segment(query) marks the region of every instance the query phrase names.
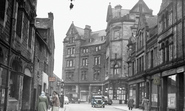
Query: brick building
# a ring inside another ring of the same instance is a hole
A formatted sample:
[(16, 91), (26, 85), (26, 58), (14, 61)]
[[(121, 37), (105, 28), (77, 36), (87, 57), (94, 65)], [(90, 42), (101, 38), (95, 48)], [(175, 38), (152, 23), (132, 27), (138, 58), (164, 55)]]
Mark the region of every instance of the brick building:
[[(129, 62), (130, 66), (129, 73), (129, 92), (130, 90), (129, 96), (134, 96), (136, 97), (135, 101), (136, 107), (140, 107), (142, 99), (142, 97), (146, 97), (149, 101), (148, 108), (152, 111), (167, 111), (172, 110), (183, 111), (184, 109), (184, 63), (185, 63), (184, 58), (184, 14), (184, 10), (185, 4), (184, 0), (163, 0), (161, 6), (160, 10), (157, 17), (157, 25), (150, 28), (144, 28), (149, 30), (143, 30), (145, 36), (143, 37), (144, 47), (147, 47), (143, 51), (144, 55), (144, 59), (143, 63), (145, 68), (141, 71), (139, 71), (137, 59), (138, 52), (137, 50), (137, 46), (139, 43), (138, 39), (141, 36), (131, 37), (128, 46), (130, 50)], [(142, 28), (139, 28), (137, 35), (139, 35)], [(152, 23), (153, 22), (149, 22), (148, 25)]]
[(70, 100), (75, 99), (73, 100), (81, 99), (81, 101), (88, 101), (91, 95), (99, 93), (99, 94), (102, 93), (103, 84), (102, 83), (104, 80), (104, 75), (105, 67), (104, 69), (105, 53), (105, 30), (96, 31), (92, 32), (90, 26), (86, 25), (84, 29), (76, 26), (72, 23), (69, 29), (63, 42), (64, 45), (63, 50), (63, 64), (62, 71), (63, 71), (62, 75), (64, 80), (65, 86), (64, 90), (66, 96), (67, 95), (68, 96)]
[(23, 110), (21, 111), (26, 111), (31, 109), (32, 99), (32, 84), (34, 75), (33, 75), (34, 41), (35, 33), (34, 22), (36, 14), (36, 7), (37, 1), (35, 0), (30, 1), (30, 0), (25, 1), (21, 0), (17, 1), (18, 0), (1, 0), (0, 3), (0, 101), (1, 99), (0, 106), (0, 110), (3, 111), (7, 111), (14, 110), (18, 111)]

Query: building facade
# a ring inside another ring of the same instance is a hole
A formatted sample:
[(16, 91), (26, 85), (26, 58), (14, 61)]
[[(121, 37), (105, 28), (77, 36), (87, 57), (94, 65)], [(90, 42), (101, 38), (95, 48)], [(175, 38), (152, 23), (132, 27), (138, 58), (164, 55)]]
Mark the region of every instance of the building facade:
[[(107, 71), (105, 75), (106, 76), (104, 84), (108, 91), (106, 91), (108, 94), (109, 98), (113, 99), (114, 100), (121, 100), (125, 101), (126, 104), (128, 96), (127, 98), (128, 89), (127, 85), (128, 71), (130, 65), (128, 65), (128, 57), (129, 53), (127, 52), (128, 48), (127, 46), (130, 36), (136, 36), (137, 30), (139, 25), (141, 24), (138, 24), (141, 17), (139, 16), (141, 16), (140, 12), (143, 11), (145, 17), (148, 18), (153, 15), (152, 14), (152, 10), (148, 8), (148, 7), (143, 0), (139, 0), (134, 6), (131, 10), (122, 9), (121, 5), (114, 6), (116, 7), (111, 9), (111, 5), (108, 6), (107, 19), (107, 28), (106, 30), (107, 34), (106, 49), (107, 47), (106, 54), (106, 71)], [(140, 45), (140, 47), (135, 47), (138, 51), (137, 55), (138, 59), (141, 58), (144, 47)], [(137, 64), (138, 68), (145, 68), (141, 65)], [(143, 49), (138, 49), (141, 48)]]
[(69, 29), (63, 42), (64, 45), (63, 50), (63, 65), (62, 69), (63, 73), (62, 74), (65, 85), (64, 88), (64, 92), (67, 97), (68, 95), (70, 102), (73, 98), (76, 102), (78, 98), (82, 101), (89, 101), (89, 98), (93, 95), (102, 93), (103, 86), (102, 81), (104, 81), (104, 75), (105, 67), (104, 69), (105, 43), (105, 30), (103, 30), (92, 32), (90, 26), (86, 25), (84, 29), (82, 28), (77, 27), (72, 23)]
[(37, 1), (35, 0), (30, 1), (30, 0), (25, 1), (21, 0), (17, 1), (18, 0), (1, 0), (0, 2), (1, 6), (0, 11), (0, 41), (1, 60), (0, 65), (1, 63), (0, 74), (0, 110), (3, 111), (9, 111), (14, 110), (18, 111), (23, 110), (21, 111), (26, 111), (31, 109), (32, 99), (32, 84), (34, 76), (33, 71), (34, 49), (34, 43), (35, 33), (34, 22), (36, 14), (36, 7)]
[(0, 111), (26, 111), (35, 110), (36, 108), (37, 99), (43, 89), (45, 91), (50, 91), (50, 85), (48, 81), (48, 77), (53, 75), (54, 59), (54, 50), (55, 46), (54, 42), (53, 19), (53, 14), (51, 13), (48, 14), (49, 17), (44, 19), (36, 19), (36, 12), (37, 0), (27, 1), (21, 0), (1, 0), (0, 3), (0, 53), (1, 51), (0, 61)]
[[(140, 68), (139, 68), (137, 60), (138, 50), (137, 46), (141, 43), (138, 41), (140, 32), (142, 28), (138, 28), (137, 33), (138, 36), (130, 38), (130, 43), (128, 46), (130, 50), (129, 63), (130, 68), (129, 71), (129, 80), (128, 78), (129, 84), (129, 96), (136, 96), (136, 107), (140, 107), (140, 103), (143, 97), (147, 98), (149, 102), (147, 106), (149, 111), (183, 111), (184, 109), (184, 62), (184, 10), (185, 2), (182, 0), (163, 0), (161, 6), (160, 10), (157, 17), (157, 24), (147, 30), (142, 30), (145, 34), (143, 43), (145, 48), (143, 52), (145, 56), (144, 57), (143, 66), (144, 68), (142, 72), (138, 72)], [(153, 23), (149, 22), (148, 24)]]

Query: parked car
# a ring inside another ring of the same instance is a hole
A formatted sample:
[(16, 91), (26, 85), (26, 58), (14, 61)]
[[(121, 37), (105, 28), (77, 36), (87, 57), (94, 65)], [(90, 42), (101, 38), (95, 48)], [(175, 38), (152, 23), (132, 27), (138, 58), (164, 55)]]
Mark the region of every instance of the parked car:
[(99, 95), (95, 96), (93, 96), (91, 100), (91, 106), (94, 107), (100, 107), (103, 108), (101, 107), (105, 108), (104, 99), (103, 101), (103, 96)]
[(106, 106), (108, 103), (108, 105), (112, 105), (113, 102), (112, 101), (108, 96), (104, 96), (104, 101)]
[(69, 100), (67, 96), (64, 96), (64, 104), (69, 104)]

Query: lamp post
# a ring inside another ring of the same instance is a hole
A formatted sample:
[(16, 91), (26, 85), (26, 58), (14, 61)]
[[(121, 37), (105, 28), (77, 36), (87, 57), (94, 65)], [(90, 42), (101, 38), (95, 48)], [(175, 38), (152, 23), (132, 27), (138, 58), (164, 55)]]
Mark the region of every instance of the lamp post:
[(61, 106), (59, 107), (63, 108), (64, 100), (64, 82), (62, 78), (61, 83), (61, 105), (60, 103)]

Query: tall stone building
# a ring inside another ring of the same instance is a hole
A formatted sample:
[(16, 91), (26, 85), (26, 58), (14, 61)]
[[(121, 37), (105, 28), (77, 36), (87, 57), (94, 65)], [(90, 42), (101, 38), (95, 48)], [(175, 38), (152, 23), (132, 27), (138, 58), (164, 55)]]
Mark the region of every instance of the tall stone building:
[(33, 103), (33, 109), (36, 109), (38, 97), (41, 93), (41, 91), (44, 91), (50, 93), (48, 94), (52, 94), (54, 88), (53, 85), (54, 83), (49, 81), (49, 77), (53, 77), (54, 63), (54, 55), (55, 43), (54, 38), (53, 23), (54, 17), (52, 12), (48, 13), (48, 18), (36, 18), (36, 22), (35, 25), (36, 29), (35, 34), (35, 43), (34, 62), (34, 73), (33, 96), (33, 101), (37, 101)]
[[(131, 37), (128, 46), (130, 50), (129, 63), (130, 68), (129, 71), (129, 92), (130, 90), (129, 96), (134, 96), (136, 101), (136, 107), (140, 107), (141, 103), (142, 97), (146, 97), (148, 100), (148, 109), (152, 111), (167, 111), (172, 110), (183, 111), (184, 109), (184, 67), (184, 35), (184, 10), (185, 4), (184, 0), (163, 0), (157, 17), (157, 25), (153, 25), (153, 27), (148, 27), (154, 20), (147, 23), (145, 28), (140, 27), (137, 32), (136, 37)], [(137, 61), (138, 50), (137, 46), (141, 42), (138, 40), (141, 36), (139, 35), (142, 30), (144, 34), (143, 39), (144, 47), (147, 47), (143, 50), (144, 58), (144, 62), (143, 60), (144, 67), (142, 71), (139, 70)], [(132, 65), (133, 61), (135, 61), (137, 65)], [(142, 19), (147, 22), (148, 19)], [(133, 83), (132, 81), (138, 81)], [(139, 22), (141, 25), (142, 21)]]
[[(136, 32), (139, 24), (138, 23), (141, 17), (140, 12), (140, 11), (144, 11), (142, 12), (145, 13), (146, 18), (148, 18), (153, 15), (152, 14), (152, 10), (148, 8), (148, 7), (143, 0), (139, 0), (134, 6), (131, 10), (126, 9), (122, 9), (121, 5), (114, 6), (116, 7), (114, 8), (113, 9), (109, 3), (107, 17), (106, 23), (107, 21), (107, 26), (106, 33), (107, 31), (106, 51), (106, 64), (105, 62), (106, 69), (104, 87), (106, 88), (105, 90), (108, 94), (109, 97), (114, 100), (121, 100), (125, 101), (126, 104), (127, 100), (127, 79), (129, 75), (128, 74), (128, 63), (127, 65), (128, 60), (128, 56), (127, 49), (128, 51), (127, 45), (130, 37), (136, 35)], [(138, 64), (138, 67), (142, 66)], [(141, 49), (140, 52), (142, 52)]]
[(31, 109), (32, 99), (32, 85), (34, 76), (33, 72), (34, 50), (34, 45), (35, 33), (34, 22), (36, 14), (36, 7), (37, 1), (35, 0), (26, 0), (28, 1), (20, 0), (1, 0), (0, 3), (0, 101), (1, 99), (0, 106), (0, 110), (3, 111), (11, 111), (13, 110), (18, 111), (22, 110), (23, 111), (27, 111)]
[(63, 71), (62, 75), (64, 80), (65, 86), (64, 90), (65, 93), (69, 98), (71, 100), (73, 99), (77, 101), (78, 97), (82, 101), (89, 101), (90, 96), (94, 95), (95, 94), (102, 93), (103, 86), (102, 82), (104, 81), (104, 74), (105, 68), (104, 64), (105, 58), (105, 30), (96, 31), (92, 32), (90, 26), (86, 25), (84, 29), (76, 26), (72, 23), (69, 29), (63, 42), (64, 45), (63, 50), (63, 65), (62, 69)]

